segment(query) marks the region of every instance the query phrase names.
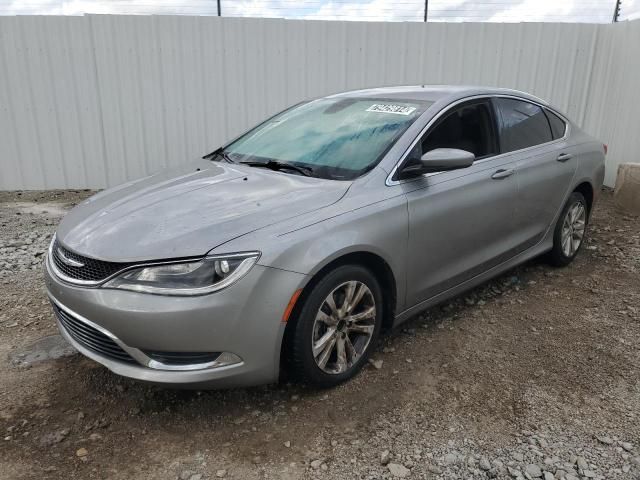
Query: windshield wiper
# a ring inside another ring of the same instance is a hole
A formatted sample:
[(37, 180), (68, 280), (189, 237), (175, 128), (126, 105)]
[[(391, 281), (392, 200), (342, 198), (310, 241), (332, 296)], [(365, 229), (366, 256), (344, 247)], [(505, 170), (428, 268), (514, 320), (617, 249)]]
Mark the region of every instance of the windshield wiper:
[(235, 161), (231, 158), (227, 152), (221, 149), (214, 151), (202, 157), (204, 159), (209, 159), (213, 157), (218, 156), (222, 158), (225, 161), (229, 163), (235, 163)]
[(290, 163), (282, 162), (274, 160), (270, 160), (266, 162), (252, 161), (243, 161), (239, 163), (254, 167), (266, 168), (277, 171), (289, 169), (289, 170), (293, 170), (305, 176), (312, 176), (313, 170), (311, 167), (306, 167), (295, 165)]

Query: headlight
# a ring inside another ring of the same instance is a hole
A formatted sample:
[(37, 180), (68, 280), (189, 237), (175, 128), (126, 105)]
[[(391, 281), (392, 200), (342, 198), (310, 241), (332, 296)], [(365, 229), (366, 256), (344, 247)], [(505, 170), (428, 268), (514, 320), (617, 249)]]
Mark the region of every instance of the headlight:
[(208, 257), (197, 261), (160, 264), (139, 267), (126, 271), (104, 284), (103, 288), (115, 288), (155, 294), (188, 296), (208, 294), (220, 290), (233, 284), (245, 275), (253, 266), (259, 258), (259, 251)]

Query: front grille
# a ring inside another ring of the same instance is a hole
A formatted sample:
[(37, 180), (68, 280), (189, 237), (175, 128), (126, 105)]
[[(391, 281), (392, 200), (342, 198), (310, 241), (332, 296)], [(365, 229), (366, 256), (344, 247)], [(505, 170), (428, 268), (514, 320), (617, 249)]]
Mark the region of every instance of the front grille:
[(214, 361), (220, 356), (220, 352), (168, 352), (144, 351), (144, 353), (153, 359), (166, 365), (188, 365), (206, 363)]
[[(106, 279), (119, 271), (134, 264), (131, 263), (109, 262), (94, 259), (80, 255), (65, 248), (56, 240), (52, 248), (52, 260), (58, 270), (66, 276), (72, 279), (84, 281), (98, 282)], [(62, 255), (70, 260), (81, 263), (83, 266), (72, 266), (65, 262)]]
[(75, 318), (54, 304), (54, 311), (62, 326), (65, 330), (73, 339), (86, 348), (92, 351), (115, 360), (127, 363), (137, 363), (132, 357), (110, 338), (95, 328)]

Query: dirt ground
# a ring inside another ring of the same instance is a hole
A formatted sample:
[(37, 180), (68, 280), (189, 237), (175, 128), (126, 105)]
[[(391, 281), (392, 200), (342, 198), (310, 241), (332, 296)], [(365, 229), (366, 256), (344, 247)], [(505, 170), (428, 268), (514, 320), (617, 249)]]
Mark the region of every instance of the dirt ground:
[(19, 354), (44, 337), (57, 334), (40, 272), (42, 256), (62, 212), (91, 192), (0, 192), (0, 479), (121, 479), (396, 478), (640, 478), (640, 219), (615, 211), (608, 192), (602, 194), (590, 224), (588, 243), (571, 266), (557, 270), (536, 259), (444, 305), (425, 312), (382, 338), (373, 358), (383, 361), (380, 369), (368, 365), (356, 379), (333, 390), (316, 390), (300, 385), (284, 384), (239, 390), (206, 392), (168, 390), (123, 379), (78, 354), (61, 353), (59, 358), (22, 365)]

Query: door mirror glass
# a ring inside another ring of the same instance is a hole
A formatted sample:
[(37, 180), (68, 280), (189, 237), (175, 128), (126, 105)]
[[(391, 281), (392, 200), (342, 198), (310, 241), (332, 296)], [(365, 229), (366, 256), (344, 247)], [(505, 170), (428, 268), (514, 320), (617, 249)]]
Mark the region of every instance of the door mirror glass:
[(420, 159), (409, 163), (401, 172), (401, 178), (407, 178), (430, 173), (454, 170), (469, 167), (475, 162), (475, 154), (461, 149), (446, 148), (437, 148), (422, 155)]

